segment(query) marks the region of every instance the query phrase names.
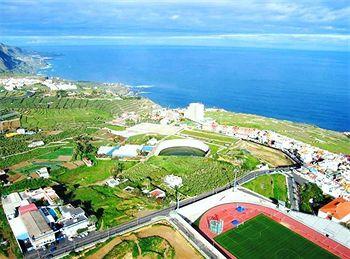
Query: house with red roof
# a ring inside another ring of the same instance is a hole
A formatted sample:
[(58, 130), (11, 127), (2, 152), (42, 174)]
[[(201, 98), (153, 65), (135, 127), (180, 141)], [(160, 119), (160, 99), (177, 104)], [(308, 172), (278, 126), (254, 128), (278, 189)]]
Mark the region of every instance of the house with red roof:
[(320, 208), (318, 212), (318, 216), (324, 218), (329, 219), (336, 222), (349, 222), (350, 220), (350, 201), (348, 201), (341, 197), (340, 197), (338, 198), (337, 198)]

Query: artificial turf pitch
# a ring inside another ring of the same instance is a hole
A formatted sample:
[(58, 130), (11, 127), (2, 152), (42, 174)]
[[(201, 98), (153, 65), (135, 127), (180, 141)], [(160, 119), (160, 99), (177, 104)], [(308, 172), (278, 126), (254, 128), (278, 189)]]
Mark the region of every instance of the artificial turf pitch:
[(324, 258), (337, 258), (336, 256), (318, 246), (310, 241), (264, 215), (261, 214), (228, 231), (221, 234), (214, 238), (215, 241), (237, 258), (281, 258), (286, 259), (293, 258), (313, 258), (317, 259)]

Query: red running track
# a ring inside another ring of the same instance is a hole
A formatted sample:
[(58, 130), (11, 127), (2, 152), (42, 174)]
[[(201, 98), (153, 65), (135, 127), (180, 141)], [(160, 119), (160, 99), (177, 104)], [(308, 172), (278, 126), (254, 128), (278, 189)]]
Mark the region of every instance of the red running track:
[[(213, 239), (216, 235), (209, 230), (209, 220), (216, 215), (224, 221), (223, 233), (233, 228), (232, 221), (233, 219), (237, 219), (241, 223), (253, 218), (262, 213), (270, 218), (294, 231), (295, 232), (311, 241), (319, 246), (340, 257), (346, 259), (350, 259), (350, 249), (340, 244), (307, 226), (278, 211), (268, 207), (249, 203), (231, 203), (219, 205), (210, 209), (202, 215), (199, 224), (200, 230), (218, 246), (225, 251), (227, 255), (231, 255), (231, 258), (236, 258), (223, 248), (217, 243)], [(243, 206), (246, 210), (240, 213), (236, 211), (237, 206)]]

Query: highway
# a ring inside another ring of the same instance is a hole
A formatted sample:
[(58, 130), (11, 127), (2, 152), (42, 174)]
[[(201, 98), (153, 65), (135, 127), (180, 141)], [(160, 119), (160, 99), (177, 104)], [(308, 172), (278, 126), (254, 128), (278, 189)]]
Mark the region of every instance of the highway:
[[(151, 222), (153, 218), (161, 216), (168, 216), (171, 211), (176, 209), (176, 205), (174, 205), (169, 207), (155, 212), (148, 215), (131, 221), (116, 227), (108, 229), (108, 230), (91, 232), (86, 236), (82, 238), (76, 238), (72, 241), (65, 240), (57, 245), (55, 251), (43, 250), (37, 250), (28, 252), (23, 256), (28, 259), (49, 258), (61, 256), (72, 251), (109, 238), (146, 223)], [(192, 198), (190, 198), (180, 201), (179, 206), (180, 208), (188, 205), (211, 196), (226, 190), (234, 186), (233, 182), (221, 187), (217, 188), (211, 191), (204, 193)], [(236, 185), (240, 185), (257, 177), (261, 175), (270, 174), (279, 171), (288, 171), (295, 167), (293, 166), (289, 167), (277, 168), (274, 169), (257, 171), (253, 171), (243, 176), (236, 180)]]

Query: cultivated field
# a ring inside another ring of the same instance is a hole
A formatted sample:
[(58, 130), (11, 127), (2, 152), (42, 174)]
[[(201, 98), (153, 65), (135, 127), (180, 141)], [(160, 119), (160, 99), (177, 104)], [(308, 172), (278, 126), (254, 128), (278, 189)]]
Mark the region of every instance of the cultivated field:
[[(216, 161), (210, 158), (196, 157), (157, 156), (155, 156), (144, 162), (138, 164), (123, 173), (124, 177), (128, 178), (133, 182), (145, 187), (150, 185), (159, 186), (169, 191), (169, 193), (174, 193), (173, 189), (168, 189), (163, 182), (163, 178), (167, 175), (173, 174), (182, 177), (183, 181), (183, 186), (178, 190), (186, 196), (194, 196), (224, 185), (232, 181), (234, 177), (233, 170), (235, 168), (232, 164), (224, 162)], [(239, 172), (238, 176), (244, 173), (243, 172)]]

